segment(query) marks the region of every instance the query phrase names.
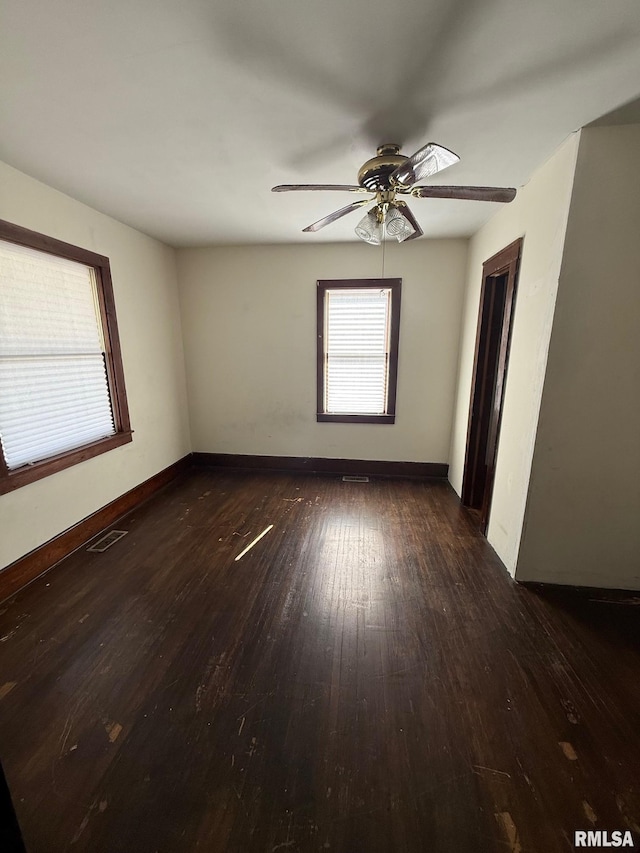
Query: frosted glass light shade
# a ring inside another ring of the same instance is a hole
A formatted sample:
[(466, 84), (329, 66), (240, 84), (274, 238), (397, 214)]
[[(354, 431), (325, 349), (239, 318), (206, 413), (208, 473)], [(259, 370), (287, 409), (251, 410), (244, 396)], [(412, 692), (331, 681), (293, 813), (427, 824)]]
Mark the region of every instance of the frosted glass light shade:
[(391, 207), (388, 212), (385, 223), (386, 231), (389, 236), (396, 238), (398, 242), (402, 242), (410, 237), (415, 233), (415, 229), (406, 216), (397, 207)]
[(358, 237), (369, 244), (376, 245), (380, 245), (383, 235), (383, 225), (378, 220), (376, 211), (375, 209), (368, 212), (358, 224), (355, 228), (355, 232)]

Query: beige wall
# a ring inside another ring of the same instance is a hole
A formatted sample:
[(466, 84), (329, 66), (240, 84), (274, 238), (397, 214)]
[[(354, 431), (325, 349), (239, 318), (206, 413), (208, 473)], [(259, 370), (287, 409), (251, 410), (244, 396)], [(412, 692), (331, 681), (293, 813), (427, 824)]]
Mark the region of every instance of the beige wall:
[(403, 278), (396, 424), (392, 426), (316, 423), (316, 279), (380, 277), (383, 250), (362, 244), (259, 246), (179, 250), (178, 265), (194, 451), (229, 453), (442, 462), (448, 462), (467, 244), (466, 240), (422, 240), (414, 243), (386, 246), (385, 275)]
[(32, 179), (4, 164), (0, 164), (0, 218), (103, 254), (110, 257), (131, 422), (135, 431), (134, 442), (0, 497), (0, 567), (10, 563), (190, 452), (182, 345), (174, 250)]
[(474, 352), (483, 262), (519, 237), (524, 237), (507, 380), (504, 399), (502, 425), (498, 449), (493, 500), (487, 537), (511, 573), (515, 572), (523, 523), (531, 465), (555, 302), (576, 157), (578, 136), (574, 135), (533, 176), (527, 185), (521, 188), (515, 201), (505, 206), (470, 240), (467, 286), (460, 352), (458, 387), (451, 447), (450, 480), (455, 490), (461, 493)]
[(640, 126), (586, 128), (582, 131), (536, 443), (525, 526), (516, 575), (517, 579), (640, 589)]

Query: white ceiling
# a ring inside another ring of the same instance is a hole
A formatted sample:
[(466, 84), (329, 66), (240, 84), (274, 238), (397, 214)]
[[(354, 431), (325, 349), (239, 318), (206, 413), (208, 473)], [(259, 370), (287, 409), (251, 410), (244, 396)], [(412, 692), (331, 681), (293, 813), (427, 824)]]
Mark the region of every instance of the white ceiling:
[[(62, 191), (172, 245), (352, 240), (357, 212), (315, 234), (301, 234), (301, 228), (354, 199), (345, 193), (271, 194), (270, 186), (280, 183), (355, 183), (358, 168), (382, 141), (399, 141), (408, 155), (429, 140), (457, 151), (462, 161), (428, 183), (520, 186), (571, 132), (640, 95), (640, 2), (634, 0), (238, 0), (2, 0), (2, 34), (0, 38), (0, 159)], [(411, 204), (427, 236), (454, 236), (471, 234), (496, 210), (494, 204), (424, 199)]]

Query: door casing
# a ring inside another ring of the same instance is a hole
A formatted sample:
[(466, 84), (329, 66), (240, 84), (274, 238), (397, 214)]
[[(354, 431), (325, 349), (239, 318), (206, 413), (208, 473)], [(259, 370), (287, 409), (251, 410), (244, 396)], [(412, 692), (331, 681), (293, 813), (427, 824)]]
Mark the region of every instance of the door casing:
[(482, 285), (476, 337), (462, 491), (462, 504), (480, 511), (480, 529), (486, 533), (490, 513), (509, 352), (518, 273), (523, 241), (519, 238), (483, 263)]

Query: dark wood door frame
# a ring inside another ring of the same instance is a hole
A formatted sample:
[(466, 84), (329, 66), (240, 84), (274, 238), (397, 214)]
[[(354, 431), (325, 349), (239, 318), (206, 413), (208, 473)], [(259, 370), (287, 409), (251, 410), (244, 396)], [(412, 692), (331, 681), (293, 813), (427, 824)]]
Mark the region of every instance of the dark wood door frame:
[(496, 458), (502, 411), (518, 271), (523, 241), (519, 238), (483, 263), (482, 283), (475, 349), (462, 492), (462, 504), (480, 511), (480, 524), (483, 534), (487, 529), (494, 483)]

